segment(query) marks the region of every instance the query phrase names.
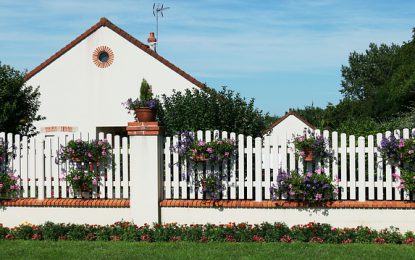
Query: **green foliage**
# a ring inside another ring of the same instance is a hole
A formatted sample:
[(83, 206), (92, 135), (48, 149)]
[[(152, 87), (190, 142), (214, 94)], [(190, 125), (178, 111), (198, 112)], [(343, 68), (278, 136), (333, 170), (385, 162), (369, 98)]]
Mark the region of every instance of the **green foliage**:
[(143, 101), (148, 101), (152, 99), (153, 98), (153, 94), (151, 85), (144, 79), (143, 79), (141, 83), (140, 90), (140, 100)]
[(323, 170), (321, 169), (312, 172), (308, 172), (304, 174), (301, 174), (296, 171), (290, 173), (280, 170), (277, 179), (277, 183), (272, 186), (273, 197), (276, 198), (284, 195), (290, 198), (288, 199), (302, 201), (311, 204), (317, 204), (323, 202), (332, 200), (336, 197), (338, 189), (337, 184), (333, 186), (332, 180), (329, 175), (324, 174)]
[(8, 65), (2, 65), (0, 61), (0, 132), (4, 132), (28, 135), (34, 135), (38, 132), (33, 124), (34, 122), (45, 119), (45, 118), (37, 114), (40, 105), (39, 98), (40, 96), (39, 87), (35, 88), (25, 85), (24, 77), (24, 73), (21, 72)]
[(206, 130), (219, 130), (254, 136), (261, 136), (270, 120), (269, 115), (265, 114), (261, 111), (254, 107), (254, 99), (248, 101), (237, 93), (224, 87), (221, 91), (210, 90), (208, 91), (202, 91), (197, 89), (187, 90), (184, 93), (175, 91), (171, 96), (162, 95), (163, 108), (159, 110), (159, 115), (165, 126), (167, 134), (173, 134), (182, 131), (191, 130), (189, 131)]
[[(296, 225), (289, 228), (286, 224), (278, 222), (274, 223), (264, 223), (252, 225), (245, 223), (232, 223), (217, 225), (210, 224), (202, 225), (181, 225), (173, 223), (138, 226), (132, 223), (122, 221), (109, 225), (103, 226), (97, 225), (57, 224), (50, 222), (40, 225), (34, 225), (27, 223), (11, 228), (0, 226), (0, 240), (52, 240), (109, 241), (134, 241), (157, 242), (175, 242), (179, 241), (204, 242), (286, 242), (292, 241), (296, 242), (327, 243), (373, 243), (404, 244), (413, 245), (415, 241), (413, 233), (409, 232), (403, 234), (396, 228), (391, 227), (380, 231), (367, 227), (361, 226), (354, 228), (335, 228), (328, 224), (311, 222), (303, 225)], [(273, 243), (273, 247), (278, 245)]]
[(351, 52), (349, 58), (349, 64), (341, 68), (342, 77), (341, 86), (342, 100), (336, 105), (328, 104), (326, 108), (319, 108), (307, 106), (303, 109), (297, 109), (296, 111), (319, 129), (328, 129), (355, 135), (367, 135), (394, 129), (411, 128), (415, 126), (415, 114), (414, 110), (415, 92), (415, 37), (411, 41), (405, 42), (401, 45), (394, 44), (390, 45), (383, 44), (377, 45), (372, 42), (364, 53)]

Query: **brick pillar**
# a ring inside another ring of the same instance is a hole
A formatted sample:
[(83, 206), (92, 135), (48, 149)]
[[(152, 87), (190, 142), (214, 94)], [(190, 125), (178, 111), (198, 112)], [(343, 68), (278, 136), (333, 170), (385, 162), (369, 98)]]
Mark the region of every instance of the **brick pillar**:
[(128, 122), (127, 132), (130, 138), (130, 206), (134, 223), (141, 226), (145, 223), (151, 224), (155, 222), (158, 224), (161, 220), (159, 203), (161, 198), (162, 190), (162, 176), (163, 136), (163, 129), (158, 122)]

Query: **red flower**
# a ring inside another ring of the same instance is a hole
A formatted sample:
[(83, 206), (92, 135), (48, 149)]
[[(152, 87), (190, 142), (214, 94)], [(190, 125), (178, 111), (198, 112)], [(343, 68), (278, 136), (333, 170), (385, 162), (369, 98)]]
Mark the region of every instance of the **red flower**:
[(31, 236), (33, 237), (30, 239), (35, 240), (41, 240), (42, 238), (43, 237), (39, 234), (35, 234)]
[(406, 238), (403, 242), (404, 244), (409, 245), (414, 245), (415, 243), (415, 238), (409, 237), (411, 238)]
[(324, 243), (324, 240), (322, 238), (318, 237), (313, 237), (310, 241), (310, 242), (315, 243), (321, 243), (319, 244)]
[(8, 233), (5, 237), (6, 240), (14, 240), (14, 236), (12, 234)]
[(262, 236), (256, 235), (255, 234), (252, 238), (252, 241), (257, 242), (265, 242), (265, 240)]
[(280, 240), (280, 242), (285, 243), (289, 243), (293, 242), (293, 239), (288, 235), (283, 236)]
[(345, 239), (340, 242), (343, 244), (348, 244), (352, 243), (352, 241), (349, 237), (348, 239)]
[(381, 237), (377, 237), (374, 241), (374, 243), (379, 244), (384, 244), (385, 243), (385, 239)]

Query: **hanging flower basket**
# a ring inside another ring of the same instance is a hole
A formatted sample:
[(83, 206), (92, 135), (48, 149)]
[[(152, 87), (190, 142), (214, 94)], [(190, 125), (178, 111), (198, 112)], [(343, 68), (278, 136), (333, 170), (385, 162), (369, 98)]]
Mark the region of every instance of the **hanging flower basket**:
[(156, 110), (149, 107), (140, 107), (135, 109), (135, 113), (136, 119), (140, 122), (155, 122), (156, 120)]

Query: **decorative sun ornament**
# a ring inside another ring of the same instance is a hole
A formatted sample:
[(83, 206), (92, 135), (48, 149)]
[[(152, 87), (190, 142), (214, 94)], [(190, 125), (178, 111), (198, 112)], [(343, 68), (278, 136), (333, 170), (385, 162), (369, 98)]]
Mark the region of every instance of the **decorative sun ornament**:
[(102, 68), (106, 68), (110, 66), (113, 62), (114, 58), (114, 54), (112, 50), (109, 47), (105, 46), (101, 46), (97, 48), (96, 48), (92, 56), (93, 61), (97, 67)]

